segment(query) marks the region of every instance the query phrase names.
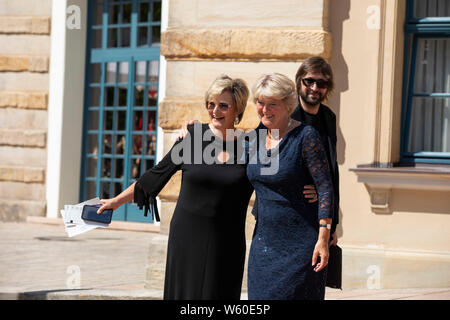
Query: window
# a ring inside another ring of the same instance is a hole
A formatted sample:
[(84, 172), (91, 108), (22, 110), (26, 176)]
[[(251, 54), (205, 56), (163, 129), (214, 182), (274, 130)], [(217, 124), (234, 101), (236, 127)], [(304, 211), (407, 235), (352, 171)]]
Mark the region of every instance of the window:
[[(107, 198), (114, 197), (131, 184), (144, 172), (155, 165), (156, 155), (160, 45), (161, 0), (97, 0), (89, 2), (87, 66), (86, 71), (86, 88), (84, 112), (83, 148), (80, 195), (80, 202), (94, 197)], [(151, 222), (152, 214), (145, 218), (136, 205), (128, 204), (117, 209), (112, 219), (131, 221)]]
[(450, 164), (450, 0), (407, 0), (407, 8), (405, 30), (405, 58), (403, 114), (402, 119), (402, 132), (401, 161), (410, 162), (445, 163)]

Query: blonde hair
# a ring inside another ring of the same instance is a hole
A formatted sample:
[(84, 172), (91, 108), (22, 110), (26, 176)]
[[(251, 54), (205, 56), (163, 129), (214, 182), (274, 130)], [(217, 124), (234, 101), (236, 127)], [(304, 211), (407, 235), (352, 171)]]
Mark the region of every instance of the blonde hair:
[(271, 73), (269, 74), (264, 74), (257, 80), (252, 89), (253, 101), (256, 105), (258, 98), (262, 96), (279, 100), (283, 101), (286, 104), (289, 115), (294, 111), (298, 103), (298, 98), (295, 83), (286, 76), (282, 74), (276, 73)]
[(247, 103), (249, 95), (249, 90), (245, 81), (239, 78), (233, 79), (226, 75), (222, 75), (215, 79), (205, 94), (205, 103), (208, 104), (209, 99), (216, 97), (226, 91), (230, 92), (232, 97), (233, 103), (238, 113), (236, 124), (238, 124), (242, 119)]

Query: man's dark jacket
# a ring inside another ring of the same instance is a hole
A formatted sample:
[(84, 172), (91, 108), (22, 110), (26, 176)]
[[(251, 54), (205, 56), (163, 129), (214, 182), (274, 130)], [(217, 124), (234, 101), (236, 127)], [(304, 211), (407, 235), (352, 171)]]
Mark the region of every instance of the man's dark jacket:
[[(339, 174), (337, 160), (336, 143), (337, 145), (336, 124), (336, 117), (333, 111), (328, 107), (322, 104), (321, 104), (318, 111), (319, 121), (323, 121), (326, 133), (326, 141), (322, 141), (323, 144), (327, 144), (328, 159), (331, 159), (331, 163), (329, 163), (331, 178), (333, 183), (334, 195), (334, 213), (332, 221), (331, 235), (335, 232), (336, 226), (339, 222)], [(307, 125), (313, 125), (306, 121), (305, 112), (300, 103), (290, 117)]]

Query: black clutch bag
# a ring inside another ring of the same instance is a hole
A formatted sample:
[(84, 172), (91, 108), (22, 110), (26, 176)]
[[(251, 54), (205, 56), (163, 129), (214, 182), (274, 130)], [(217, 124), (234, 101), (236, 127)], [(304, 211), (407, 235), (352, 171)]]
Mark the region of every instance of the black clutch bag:
[(339, 246), (335, 245), (329, 247), (329, 256), (327, 276), (326, 285), (328, 287), (342, 290), (342, 250)]

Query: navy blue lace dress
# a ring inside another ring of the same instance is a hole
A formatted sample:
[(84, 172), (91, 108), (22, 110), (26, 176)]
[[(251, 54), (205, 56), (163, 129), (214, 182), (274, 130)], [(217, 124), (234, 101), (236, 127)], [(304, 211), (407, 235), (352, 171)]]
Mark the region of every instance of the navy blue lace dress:
[[(318, 134), (316, 130), (310, 126), (302, 124), (288, 132), (276, 148), (267, 151), (263, 142), (259, 144), (260, 151), (268, 153), (278, 151), (279, 159), (278, 173), (268, 173), (260, 170), (274, 164), (263, 164), (259, 156), (256, 163), (250, 162), (247, 167), (247, 175), (255, 189), (258, 200), (257, 221), (249, 255), (248, 272), (248, 298), (252, 300), (271, 300), (324, 299), (326, 276), (326, 268), (317, 273), (313, 270), (312, 261), (313, 251), (318, 238), (320, 218), (332, 218), (333, 190), (326, 155)], [(319, 201), (311, 204), (303, 196), (302, 191), (307, 184), (315, 184), (318, 195)]]

